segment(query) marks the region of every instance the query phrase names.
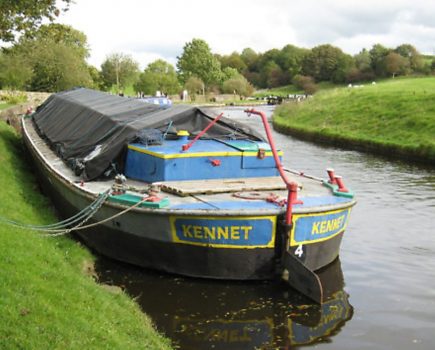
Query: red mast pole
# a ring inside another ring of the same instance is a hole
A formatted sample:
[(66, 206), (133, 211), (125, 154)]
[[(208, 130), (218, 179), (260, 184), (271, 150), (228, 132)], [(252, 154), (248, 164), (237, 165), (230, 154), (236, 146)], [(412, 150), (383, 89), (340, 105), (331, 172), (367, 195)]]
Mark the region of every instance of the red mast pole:
[(285, 173), (277, 152), (270, 127), (268, 123), (267, 118), (264, 112), (259, 111), (252, 109), (248, 109), (244, 111), (249, 114), (253, 114), (258, 115), (261, 117), (266, 134), (268, 141), (270, 145), (275, 162), (277, 168), (281, 177), (286, 185), (288, 191), (287, 204), (287, 208), (285, 218), (285, 222), (288, 226), (292, 224), (292, 205), (297, 202), (297, 192), (298, 186), (296, 182), (290, 181), (287, 177)]

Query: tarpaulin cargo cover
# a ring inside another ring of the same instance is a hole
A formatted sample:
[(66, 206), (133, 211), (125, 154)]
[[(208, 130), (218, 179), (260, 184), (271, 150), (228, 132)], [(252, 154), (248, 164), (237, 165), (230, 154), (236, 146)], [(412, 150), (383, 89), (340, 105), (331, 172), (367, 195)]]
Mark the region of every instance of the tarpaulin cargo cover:
[[(178, 130), (188, 130), (191, 135), (196, 135), (210, 123), (218, 114), (213, 110), (183, 105), (177, 105), (168, 109), (161, 109), (158, 105), (148, 104), (136, 99), (117, 96), (84, 88), (79, 88), (51, 95), (36, 111), (33, 118), (39, 132), (68, 164), (80, 164), (81, 177), (85, 180), (91, 180), (101, 176), (121, 154), (127, 144), (136, 138), (137, 134), (144, 129), (158, 129), (165, 132), (170, 125), (169, 134), (174, 133)], [(211, 138), (223, 138), (263, 140), (261, 136), (247, 126), (229, 119), (222, 118), (211, 128), (207, 132), (204, 136)]]

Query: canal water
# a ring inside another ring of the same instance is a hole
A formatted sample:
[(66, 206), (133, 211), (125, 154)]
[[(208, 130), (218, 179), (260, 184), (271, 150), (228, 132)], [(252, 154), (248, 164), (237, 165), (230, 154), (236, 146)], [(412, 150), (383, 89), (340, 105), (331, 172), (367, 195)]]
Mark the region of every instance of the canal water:
[[(193, 279), (149, 271), (101, 258), (97, 261), (97, 270), (101, 282), (120, 286), (140, 304), (144, 312), (151, 316), (158, 330), (173, 340), (175, 346), (184, 349), (293, 349), (303, 345), (317, 349), (396, 349), (435, 349), (435, 169), (382, 158), (376, 156), (303, 142), (274, 132), (276, 142), (284, 152), (284, 163), (286, 167), (324, 178), (328, 167), (333, 167), (357, 195), (358, 204), (353, 210), (347, 230), (344, 235), (339, 261), (321, 271), (321, 278), (327, 289), (328, 301), (322, 306), (312, 304), (309, 300), (288, 288), (281, 282), (230, 282)], [(243, 121), (258, 130), (262, 130), (261, 121), (257, 116), (246, 117), (242, 107), (225, 108), (225, 116)], [(261, 107), (270, 116), (274, 107)]]

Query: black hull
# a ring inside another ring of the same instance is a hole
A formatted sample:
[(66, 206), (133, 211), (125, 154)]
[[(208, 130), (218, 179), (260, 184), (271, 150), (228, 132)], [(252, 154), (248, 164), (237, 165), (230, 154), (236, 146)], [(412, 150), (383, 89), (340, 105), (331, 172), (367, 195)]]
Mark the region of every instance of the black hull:
[(243, 280), (254, 279), (268, 279), (275, 276), (274, 251), (270, 249), (262, 249), (245, 251), (230, 249), (212, 249), (201, 247), (163, 243), (129, 235), (117, 230), (106, 230), (100, 233), (80, 233), (79, 235), (88, 245), (104, 255), (122, 261), (148, 268), (194, 277)]

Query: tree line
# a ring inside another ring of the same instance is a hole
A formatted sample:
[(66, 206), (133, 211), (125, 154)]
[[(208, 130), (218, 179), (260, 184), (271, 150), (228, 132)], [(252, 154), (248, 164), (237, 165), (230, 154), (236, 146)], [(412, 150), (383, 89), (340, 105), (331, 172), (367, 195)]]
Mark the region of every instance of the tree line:
[[(41, 18), (54, 19), (58, 14), (55, 0), (44, 2), (30, 2), (32, 10), (19, 9), (19, 4), (9, 1), (1, 2), (0, 9), (9, 15), (8, 21), (0, 21), (0, 40), (13, 43), (8, 47), (2, 47), (0, 53), (0, 88), (52, 92), (66, 90), (76, 86), (82, 86), (120, 93), (132, 85), (137, 93), (151, 95), (158, 91), (168, 94), (177, 94), (185, 88), (194, 99), (197, 94), (214, 93), (229, 93), (248, 97), (257, 88), (272, 88), (292, 84), (308, 93), (316, 92), (316, 83), (324, 81), (335, 83), (352, 83), (411, 74), (433, 74), (435, 70), (435, 57), (421, 55), (414, 46), (406, 43), (390, 49), (378, 43), (352, 56), (329, 44), (320, 45), (310, 49), (302, 48), (289, 44), (280, 49), (272, 49), (262, 53), (249, 48), (226, 55), (213, 54), (207, 42), (201, 39), (195, 39), (185, 44), (181, 53), (177, 58), (176, 67), (161, 59), (152, 62), (141, 72), (138, 62), (128, 55), (117, 53), (107, 56), (99, 69), (86, 63), (90, 50), (85, 34), (69, 26), (53, 23), (40, 25)], [(62, 0), (69, 6), (70, 0)]]

